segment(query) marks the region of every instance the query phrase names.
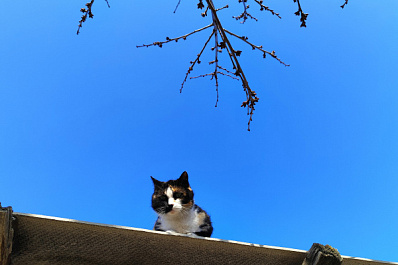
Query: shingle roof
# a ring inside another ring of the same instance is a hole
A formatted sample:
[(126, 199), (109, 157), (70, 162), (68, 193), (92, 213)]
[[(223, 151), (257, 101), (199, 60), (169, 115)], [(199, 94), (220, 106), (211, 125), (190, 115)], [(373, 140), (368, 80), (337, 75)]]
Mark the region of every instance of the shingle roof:
[[(127, 227), (98, 224), (67, 219), (19, 213), (13, 213), (14, 238), (11, 256), (11, 263), (16, 265), (23, 264), (113, 264), (244, 264), (301, 265), (306, 255), (306, 251), (268, 246), (209, 238), (195, 238), (185, 235), (164, 233), (150, 230)], [(349, 257), (343, 256), (343, 265), (367, 265), (396, 264)]]

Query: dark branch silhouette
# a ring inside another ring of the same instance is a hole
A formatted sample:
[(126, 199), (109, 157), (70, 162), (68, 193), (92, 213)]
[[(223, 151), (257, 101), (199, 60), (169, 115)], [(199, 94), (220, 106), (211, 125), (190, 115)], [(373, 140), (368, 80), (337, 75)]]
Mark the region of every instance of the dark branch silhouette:
[(348, 0), (344, 0), (346, 1), (342, 4), (344, 5), (339, 6), (342, 8), (346, 7), (344, 6), (348, 4)]
[(151, 44), (144, 44), (139, 46), (135, 46), (138, 48), (143, 47), (157, 46), (162, 47), (163, 45), (164, 44), (173, 41), (178, 42), (179, 38), (180, 39), (186, 40), (187, 37), (191, 35), (201, 31), (210, 27), (214, 25), (212, 24), (211, 24), (199, 29), (195, 30), (189, 33), (182, 36), (170, 39), (169, 37), (166, 37), (166, 41), (160, 42), (155, 42)]
[[(80, 21), (79, 22), (77, 33), (77, 36), (80, 32), (80, 28), (81, 29), (84, 22), (86, 21), (87, 17), (91, 18), (95, 17), (94, 16), (92, 12), (92, 8), (94, 1), (95, 0), (90, 0), (92, 1), (88, 2), (85, 4), (86, 8), (81, 8), (80, 12), (84, 13), (83, 14)], [(110, 7), (108, 0), (106, 0), (104, 1), (108, 4), (107, 5), (109, 9)]]
[[(241, 21), (242, 24), (245, 23), (248, 18), (250, 18), (256, 21), (258, 21), (258, 19), (257, 18), (253, 16), (247, 11), (250, 7), (247, 3), (248, 0), (238, 0), (239, 2), (243, 4), (243, 12), (238, 16), (233, 16), (236, 20), (240, 20), (243, 19), (243, 21)], [(260, 11), (269, 11), (271, 14), (276, 16), (281, 19), (281, 16), (273, 10), (263, 4), (263, 0), (254, 0), (260, 7)]]
[[(219, 96), (219, 75), (225, 76), (236, 80), (240, 80), (247, 99), (242, 102), (241, 106), (247, 108), (247, 115), (249, 115), (248, 128), (250, 132), (250, 126), (255, 108), (255, 106), (259, 99), (256, 92), (250, 87), (243, 70), (237, 58), (242, 54), (242, 51), (234, 49), (228, 36), (236, 38), (246, 43), (254, 50), (262, 51), (264, 59), (268, 55), (280, 63), (285, 66), (290, 66), (277, 57), (275, 51), (270, 52), (263, 49), (262, 45), (258, 46), (248, 41), (248, 37), (244, 36), (239, 36), (223, 27), (219, 18), (217, 12), (228, 8), (228, 5), (217, 9), (212, 0), (198, 0), (197, 8), (205, 10), (200, 14), (204, 18), (208, 16), (208, 11), (210, 10), (212, 18), (211, 24), (181, 36), (173, 38), (166, 37), (166, 41), (157, 41), (150, 44), (145, 44), (137, 46), (137, 48), (146, 47), (157, 46), (161, 48), (166, 44), (173, 41), (177, 42), (181, 39), (186, 40), (186, 38), (194, 34), (205, 30), (212, 27), (214, 28), (209, 35), (200, 51), (196, 56), (195, 61), (190, 61), (190, 65), (186, 73), (180, 89), (180, 94), (184, 86), (195, 65), (201, 63), (200, 58), (211, 40), (214, 36), (214, 47), (209, 48), (214, 52), (214, 60), (210, 61), (209, 65), (214, 65), (214, 70), (209, 73), (197, 75), (189, 79), (193, 79), (205, 77), (210, 77), (211, 80), (215, 79), (215, 84), (217, 96), (215, 106), (217, 107)], [(248, 12), (249, 7), (248, 0), (238, 0), (243, 6), (243, 12), (238, 16), (233, 16), (234, 19), (242, 21), (239, 23), (245, 23), (249, 18), (258, 22), (258, 19)], [(82, 24), (86, 21), (87, 17), (93, 18), (92, 7), (95, 0), (92, 0), (84, 5), (87, 7), (80, 10), (83, 14), (79, 23), (77, 34), (79, 34)], [(300, 17), (300, 27), (306, 27), (306, 22), (308, 14), (303, 12), (300, 2), (300, 0), (293, 0), (297, 5), (298, 9), (294, 14)], [(227, 53), (231, 63), (232, 71), (220, 65), (219, 55), (224, 49)], [(267, 11), (281, 19), (281, 15), (263, 4), (263, 0), (251, 0), (260, 7), (260, 11)], [(175, 13), (181, 1), (179, 0), (173, 13)], [(348, 4), (348, 0), (345, 0), (341, 8)], [(109, 8), (108, 0), (105, 0)]]
[(80, 32), (80, 28), (81, 28), (83, 23), (86, 21), (87, 17), (92, 18), (94, 16), (91, 10), (92, 6), (94, 2), (94, 0), (90, 0), (92, 1), (87, 3), (84, 5), (88, 8), (83, 8), (80, 10), (83, 14), (80, 21), (79, 22), (77, 33), (77, 36)]
[(301, 24), (300, 27), (306, 27), (306, 22), (308, 15), (308, 13), (304, 13), (301, 7), (300, 2), (299, 0), (294, 0), (292, 1), (297, 2), (298, 6), (298, 12), (297, 10), (294, 14), (298, 16), (300, 16), (300, 20)]
[[(211, 39), (214, 37), (214, 46), (210, 49), (215, 52), (214, 60), (209, 62), (209, 65), (214, 64), (214, 69), (211, 73), (203, 74), (189, 78), (192, 79), (203, 77), (210, 77), (215, 80), (215, 83), (217, 98), (215, 106), (217, 106), (219, 98), (219, 75), (226, 76), (241, 81), (246, 97), (241, 106), (247, 108), (247, 114), (249, 115), (248, 130), (250, 130), (250, 125), (255, 108), (255, 106), (259, 99), (255, 91), (251, 89), (237, 57), (241, 55), (242, 51), (234, 49), (227, 35), (229, 35), (239, 39), (251, 46), (253, 50), (260, 50), (265, 58), (267, 54), (278, 61), (285, 66), (289, 66), (276, 56), (274, 51), (270, 52), (264, 50), (262, 46), (255, 45), (248, 41), (248, 38), (243, 36), (239, 36), (224, 28), (222, 26), (217, 14), (218, 10), (219, 11), (229, 7), (227, 6), (217, 9), (215, 7), (212, 0), (206, 0), (206, 9), (201, 15), (206, 18), (208, 10), (210, 10), (212, 17), (212, 24), (196, 30), (182, 36), (174, 38), (166, 37), (166, 41), (159, 41), (148, 44), (144, 44), (136, 47), (145, 47), (156, 46), (161, 47), (165, 44), (172, 41), (177, 41), (181, 39), (185, 40), (189, 36), (204, 30), (213, 26), (213, 30), (205, 42), (201, 50), (197, 55), (195, 60), (190, 62), (190, 66), (181, 85), (180, 92), (181, 92), (189, 76), (193, 70), (195, 65), (201, 63), (200, 58)], [(219, 56), (217, 55), (223, 51), (221, 50), (226, 50), (230, 59), (233, 71), (231, 71), (220, 65)], [(199, 10), (205, 8), (203, 1), (199, 0), (198, 6)], [(262, 2), (258, 1), (263, 11), (269, 8), (261, 6)], [(280, 16), (272, 10), (271, 13)], [(244, 5), (246, 11), (248, 6)], [(220, 36), (221, 41), (218, 40)]]

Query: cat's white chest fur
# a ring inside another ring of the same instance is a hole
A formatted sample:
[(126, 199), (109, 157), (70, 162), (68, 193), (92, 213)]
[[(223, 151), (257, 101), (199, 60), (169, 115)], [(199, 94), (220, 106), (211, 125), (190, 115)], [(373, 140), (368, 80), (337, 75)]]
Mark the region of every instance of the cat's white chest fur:
[(199, 231), (200, 218), (197, 212), (192, 209), (185, 212), (184, 211), (175, 213), (175, 214), (171, 213), (165, 214), (160, 216), (161, 220), (161, 224), (160, 228), (165, 231), (172, 231), (183, 234), (192, 233)]

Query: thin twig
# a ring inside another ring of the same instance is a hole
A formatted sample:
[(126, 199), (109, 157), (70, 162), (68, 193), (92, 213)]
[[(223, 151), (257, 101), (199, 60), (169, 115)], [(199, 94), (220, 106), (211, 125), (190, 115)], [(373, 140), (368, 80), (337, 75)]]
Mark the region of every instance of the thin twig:
[[(227, 69), (220, 66), (218, 66), (218, 68), (223, 70), (230, 74), (234, 74), (235, 73), (228, 70)], [(232, 76), (230, 76), (234, 79), (235, 79), (239, 80), (240, 79)]]
[[(214, 59), (215, 64), (215, 68), (213, 77), (215, 78), (216, 88), (216, 96), (217, 94), (215, 106), (216, 108), (219, 100), (219, 88), (217, 71), (218, 65), (218, 60), (219, 46), (217, 30), (216, 24), (213, 22), (214, 26), (214, 30), (215, 34), (214, 33), (215, 39), (215, 61)], [(212, 12), (213, 21), (214, 21), (214, 15)]]
[(216, 10), (217, 12), (224, 9), (229, 8), (229, 5), (227, 5), (223, 7)]
[(301, 0), (294, 0), (292, 1), (297, 2), (298, 6), (298, 12), (297, 10), (294, 14), (301, 17), (300, 18), (301, 23), (300, 27), (306, 27), (306, 20), (308, 16), (308, 13), (304, 13), (302, 9), (299, 1)]
[(227, 74), (220, 71), (218, 71), (218, 73), (236, 80), (239, 80), (239, 78), (231, 75), (232, 74), (235, 74), (227, 70), (226, 69), (219, 66), (219, 68), (227, 71), (231, 73), (231, 74)]
[(281, 16), (273, 10), (268, 7), (264, 5), (263, 4), (263, 0), (254, 0), (256, 3), (260, 5), (260, 11), (264, 11), (263, 10), (271, 12), (271, 14), (276, 16), (281, 19)]
[[(84, 22), (86, 21), (87, 17), (92, 18), (94, 16), (91, 9), (94, 2), (94, 0), (90, 0), (92, 1), (86, 3), (85, 6), (88, 8), (81, 8), (80, 12), (84, 13), (83, 14), (80, 21), (79, 22), (77, 33), (77, 36), (80, 32), (80, 28), (81, 29)], [(108, 0), (105, 0), (108, 6), (109, 9), (110, 7)]]
[(202, 18), (203, 17), (207, 16), (208, 7), (206, 7), (205, 11), (202, 13), (201, 14)]
[[(213, 71), (212, 73), (204, 74), (198, 76), (192, 77), (189, 78), (191, 79), (195, 79), (204, 77), (208, 76), (212, 76), (211, 80), (212, 78), (213, 80), (214, 75), (215, 75)], [(239, 78), (233, 76), (222, 72), (221, 71), (217, 71), (218, 74), (221, 74), (229, 77), (236, 80), (239, 80)]]
[(251, 49), (257, 49), (263, 52), (263, 56), (265, 59), (265, 54), (268, 54), (277, 60), (282, 64), (285, 66), (291, 66), (285, 63), (279, 58), (275, 55), (275, 51), (269, 52), (265, 50), (262, 49), (262, 46), (257, 46), (246, 40), (248, 39), (248, 38), (244, 36), (239, 36), (231, 32), (226, 29), (224, 29), (225, 31), (226, 32), (235, 37), (240, 39), (248, 44), (253, 48)]
[(212, 0), (206, 0), (209, 7), (212, 12), (213, 18), (213, 22), (217, 28), (228, 52), (234, 67), (236, 70), (235, 75), (240, 77), (246, 96), (247, 100), (242, 103), (242, 107), (247, 107), (249, 118), (248, 127), (249, 132), (250, 130), (250, 124), (252, 120), (252, 116), (255, 109), (255, 105), (259, 99), (254, 91), (250, 87), (242, 69), (237, 58), (230, 42), (219, 20), (214, 6)]
[(345, 0), (345, 4), (344, 2), (343, 5), (339, 6), (342, 8), (346, 7), (344, 6), (348, 4), (348, 0)]
[(192, 77), (189, 78), (191, 79), (195, 79), (204, 77), (209, 76), (213, 76), (214, 74), (214, 72), (206, 74), (203, 74), (198, 76)]
[(253, 20), (258, 21), (258, 19), (254, 17), (249, 13), (248, 14), (247, 9), (251, 6), (247, 5), (246, 6), (246, 1), (248, 0), (244, 0), (239, 2), (242, 2), (244, 9), (244, 11), (240, 14), (242, 15), (237, 16), (233, 16), (234, 19), (239, 20), (243, 19), (244, 20), (239, 23), (244, 24), (248, 18), (255, 19)]
[(162, 47), (163, 44), (173, 41), (177, 41), (182, 38), (183, 39), (185, 40), (187, 37), (191, 35), (201, 31), (210, 27), (214, 25), (212, 24), (209, 25), (200, 29), (194, 30), (194, 31), (182, 36), (170, 39), (169, 37), (166, 37), (166, 41), (160, 42), (155, 42), (151, 44), (144, 44), (139, 46), (135, 46), (138, 48), (143, 47), (157, 46)]
[(210, 40), (214, 34), (215, 31), (213, 29), (213, 31), (210, 35), (208, 39), (205, 43), (202, 49), (193, 62), (191, 60), (191, 65), (188, 70), (183, 81), (181, 85), (180, 92), (181, 94), (184, 85), (186, 81), (188, 76), (193, 69), (194, 66), (197, 62), (199, 65), (200, 61), (200, 57)]
[(176, 12), (180, 4), (181, 0), (179, 0), (177, 4), (173, 13), (177, 13)]
[(79, 22), (77, 33), (77, 36), (80, 32), (80, 28), (82, 27), (82, 24), (86, 21), (87, 17), (92, 18), (94, 16), (91, 10), (92, 6), (94, 2), (94, 0), (91, 0), (91, 2), (88, 2), (84, 5), (88, 8), (81, 8), (80, 12), (84, 13), (83, 14), (80, 21)]

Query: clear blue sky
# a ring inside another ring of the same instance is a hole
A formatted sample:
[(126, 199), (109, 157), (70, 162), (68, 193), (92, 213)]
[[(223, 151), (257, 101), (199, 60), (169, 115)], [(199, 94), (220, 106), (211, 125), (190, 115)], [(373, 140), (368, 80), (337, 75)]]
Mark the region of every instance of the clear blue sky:
[[(19, 212), (48, 215), (94, 222), (152, 229), (156, 216), (149, 205), (153, 188), (150, 176), (164, 180), (178, 177), (184, 170), (188, 171), (197, 203), (211, 214), (215, 229), (213, 237), (307, 250), (315, 242), (333, 245), (344, 255), (398, 262), (398, 77), (398, 1), (350, 1), (343, 11), (339, 6), (345, 1), (302, 1), (302, 8), (308, 13), (307, 28), (300, 28), (299, 18), (293, 14), (298, 8), (292, 1), (269, 1), (265, 3), (282, 15), (281, 20), (252, 6), (250, 10), (259, 20), (241, 25), (230, 17), (240, 14), (241, 7), (236, 1), (220, 15), (225, 27), (270, 51), (274, 50), (290, 67), (286, 67), (233, 39), (233, 45), (242, 50), (241, 63), (251, 86), (260, 97), (251, 127), (252, 131), (247, 133), (247, 111), (239, 106), (245, 98), (240, 82), (224, 78), (220, 79), (220, 100), (217, 109), (214, 82), (207, 79), (188, 80), (182, 94), (178, 90), (191, 61), (195, 59), (209, 33), (202, 32), (183, 41), (158, 47), (136, 49), (136, 45), (181, 35), (210, 24), (210, 17), (202, 18), (195, 1), (182, 1), (177, 13), (173, 14), (177, 1), (110, 1), (111, 8), (102, 0), (94, 1), (94, 19), (84, 23), (80, 36), (75, 34), (85, 1), (19, 1), (3, 0), (0, 5), (0, 168), (1, 203)], [(212, 72), (206, 62), (213, 59), (213, 52), (207, 50), (200, 66), (193, 71), (192, 76)], [(223, 53), (222, 66), (230, 67), (228, 58)], [(218, 8), (226, 1), (215, 1)]]

